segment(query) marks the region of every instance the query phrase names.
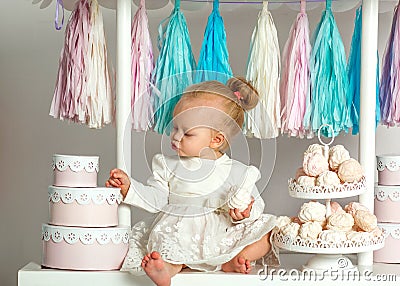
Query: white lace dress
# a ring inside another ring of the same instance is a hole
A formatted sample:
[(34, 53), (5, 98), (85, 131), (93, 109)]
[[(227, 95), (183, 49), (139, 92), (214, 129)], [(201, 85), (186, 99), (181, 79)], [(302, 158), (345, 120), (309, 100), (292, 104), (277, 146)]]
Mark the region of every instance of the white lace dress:
[[(133, 227), (129, 250), (121, 270), (139, 274), (143, 273), (140, 265), (144, 255), (153, 251), (158, 251), (166, 262), (174, 264), (184, 264), (193, 269), (205, 271), (214, 271), (219, 270), (221, 265), (234, 257), (245, 247), (257, 241), (274, 228), (276, 220), (275, 215), (263, 214), (264, 203), (258, 192), (255, 184), (260, 178), (260, 171), (255, 166), (247, 166), (237, 161), (230, 159), (226, 154), (216, 160), (201, 159), (192, 157), (188, 158), (168, 157), (159, 154), (154, 157), (152, 163), (153, 175), (144, 185), (132, 179), (130, 188), (124, 202), (158, 214), (154, 221), (150, 225), (140, 221)], [(236, 190), (246, 188), (255, 199), (251, 212), (250, 217), (237, 222), (232, 220), (226, 206), (227, 196), (232, 187)], [(277, 253), (274, 248), (269, 257), (276, 265), (277, 259)]]

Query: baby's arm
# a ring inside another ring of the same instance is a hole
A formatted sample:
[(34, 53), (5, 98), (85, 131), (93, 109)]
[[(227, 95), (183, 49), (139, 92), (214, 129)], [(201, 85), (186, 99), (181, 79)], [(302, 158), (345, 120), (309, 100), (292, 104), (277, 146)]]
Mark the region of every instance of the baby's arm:
[(160, 155), (156, 155), (153, 159), (152, 166), (153, 175), (148, 180), (146, 185), (139, 182), (130, 177), (123, 171), (119, 169), (114, 169), (110, 171), (110, 177), (106, 183), (106, 187), (116, 187), (121, 188), (121, 193), (124, 199), (124, 203), (136, 206), (150, 212), (154, 213), (158, 212), (168, 203), (169, 189), (165, 168), (164, 157)]

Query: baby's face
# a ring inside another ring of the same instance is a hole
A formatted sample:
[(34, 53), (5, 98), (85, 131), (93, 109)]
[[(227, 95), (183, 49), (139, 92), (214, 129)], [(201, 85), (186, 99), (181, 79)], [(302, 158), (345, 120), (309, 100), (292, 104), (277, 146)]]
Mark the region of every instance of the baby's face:
[(189, 156), (206, 158), (215, 160), (217, 151), (213, 150), (211, 146), (214, 138), (220, 128), (221, 124), (227, 115), (217, 108), (203, 105), (196, 105), (195, 100), (186, 104), (178, 104), (174, 111), (173, 125), (173, 129), (171, 133), (171, 148), (176, 151), (179, 156)]

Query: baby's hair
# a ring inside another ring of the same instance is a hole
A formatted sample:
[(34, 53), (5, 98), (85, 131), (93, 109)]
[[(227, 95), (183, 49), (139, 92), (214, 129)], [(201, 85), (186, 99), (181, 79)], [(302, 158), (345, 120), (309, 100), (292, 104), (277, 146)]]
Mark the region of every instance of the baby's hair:
[(222, 99), (222, 105), (223, 109), (237, 124), (241, 128), (244, 122), (244, 112), (253, 108), (257, 105), (259, 98), (257, 90), (247, 80), (242, 77), (232, 77), (227, 81), (226, 85), (218, 81), (205, 81), (188, 87), (183, 94), (182, 99), (198, 98), (217, 95), (219, 99)]
[[(232, 99), (240, 105), (246, 111), (254, 108), (258, 104), (259, 96), (257, 90), (245, 79), (241, 77), (233, 77), (227, 81), (226, 86), (232, 91), (234, 96)], [(237, 91), (240, 94), (236, 94)]]

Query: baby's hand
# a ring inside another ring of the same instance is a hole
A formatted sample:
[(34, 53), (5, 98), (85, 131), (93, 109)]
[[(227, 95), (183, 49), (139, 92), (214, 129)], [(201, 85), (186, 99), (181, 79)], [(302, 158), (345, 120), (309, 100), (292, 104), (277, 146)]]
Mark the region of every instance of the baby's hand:
[(238, 221), (242, 220), (246, 218), (250, 217), (250, 211), (251, 213), (252, 206), (254, 202), (254, 198), (252, 198), (252, 200), (246, 209), (241, 212), (237, 208), (229, 210), (229, 213), (233, 220)]
[(123, 197), (124, 198), (125, 198), (130, 186), (130, 180), (128, 176), (125, 172), (120, 169), (114, 169), (110, 171), (110, 175), (109, 179), (105, 182), (106, 187), (116, 187), (121, 189), (121, 193)]

